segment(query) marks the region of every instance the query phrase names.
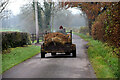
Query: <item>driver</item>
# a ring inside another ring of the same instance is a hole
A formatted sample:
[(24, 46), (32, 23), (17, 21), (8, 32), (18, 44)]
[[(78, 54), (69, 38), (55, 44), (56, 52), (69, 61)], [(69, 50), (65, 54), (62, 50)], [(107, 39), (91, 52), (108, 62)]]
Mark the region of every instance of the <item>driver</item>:
[(60, 26), (58, 31), (56, 31), (64, 34), (67, 35), (65, 28), (63, 30), (63, 26)]

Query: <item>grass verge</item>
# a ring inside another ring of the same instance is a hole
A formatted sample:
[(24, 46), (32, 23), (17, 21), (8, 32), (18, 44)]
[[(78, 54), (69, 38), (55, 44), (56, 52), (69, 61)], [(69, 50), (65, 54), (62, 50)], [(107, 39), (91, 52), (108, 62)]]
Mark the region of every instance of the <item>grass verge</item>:
[(40, 46), (30, 45), (29, 46), (23, 47), (11, 48), (10, 51), (11, 49), (10, 53), (6, 53), (4, 54), (3, 52), (2, 57), (2, 73), (7, 70), (16, 65), (26, 60), (39, 53), (40, 53)]
[(87, 41), (89, 41), (89, 43), (87, 45), (89, 46), (88, 51), (88, 55), (93, 68), (94, 68), (94, 70), (96, 74), (97, 78), (116, 78), (120, 77), (119, 75), (120, 75), (118, 67), (118, 57), (114, 52), (115, 49), (117, 49), (111, 46), (109, 46), (105, 43), (101, 43), (103, 42), (97, 40), (93, 40), (90, 36), (87, 36), (83, 34), (77, 33), (73, 33), (77, 35), (78, 35), (82, 38)]

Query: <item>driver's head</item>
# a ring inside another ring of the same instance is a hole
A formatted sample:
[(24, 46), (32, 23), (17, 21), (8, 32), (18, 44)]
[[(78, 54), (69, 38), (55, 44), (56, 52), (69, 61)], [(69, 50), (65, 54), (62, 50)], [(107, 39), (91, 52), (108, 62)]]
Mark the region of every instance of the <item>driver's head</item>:
[(63, 26), (60, 26), (59, 29), (63, 29)]

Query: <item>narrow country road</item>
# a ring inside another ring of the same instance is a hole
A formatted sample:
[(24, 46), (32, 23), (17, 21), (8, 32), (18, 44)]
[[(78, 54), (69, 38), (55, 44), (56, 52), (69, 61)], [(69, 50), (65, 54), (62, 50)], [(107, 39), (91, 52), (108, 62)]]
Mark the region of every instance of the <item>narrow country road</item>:
[(30, 59), (29, 59), (24, 62), (19, 64), (7, 71), (3, 74), (3, 78), (96, 78), (96, 74), (95, 76), (94, 72), (93, 68), (92, 68), (87, 55), (85, 45), (88, 43), (82, 39), (78, 36), (77, 35), (73, 35), (73, 43), (76, 44), (77, 48), (77, 56), (76, 58), (72, 58), (71, 56), (62, 55), (52, 56), (49, 54), (46, 55), (47, 58), (45, 58), (41, 59), (40, 54), (39, 54), (35, 56)]

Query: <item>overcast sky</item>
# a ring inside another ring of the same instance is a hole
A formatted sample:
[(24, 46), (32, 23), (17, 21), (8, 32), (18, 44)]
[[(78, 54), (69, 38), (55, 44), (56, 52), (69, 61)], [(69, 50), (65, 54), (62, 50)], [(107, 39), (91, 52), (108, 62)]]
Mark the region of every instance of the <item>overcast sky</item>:
[(7, 9), (11, 10), (14, 15), (18, 14), (20, 11), (20, 7), (24, 5), (25, 4), (29, 3), (31, 1), (29, 0), (10, 0), (9, 5), (8, 3)]
[[(10, 0), (9, 5), (8, 4), (7, 9), (11, 10), (14, 15), (15, 15), (19, 14), (20, 10), (20, 6), (21, 7), (26, 4), (30, 3), (34, 0)], [(76, 8), (69, 8), (68, 10), (72, 11), (73, 14), (78, 14), (82, 12)], [(38, 1), (42, 3), (44, 1), (45, 0), (40, 0)]]

